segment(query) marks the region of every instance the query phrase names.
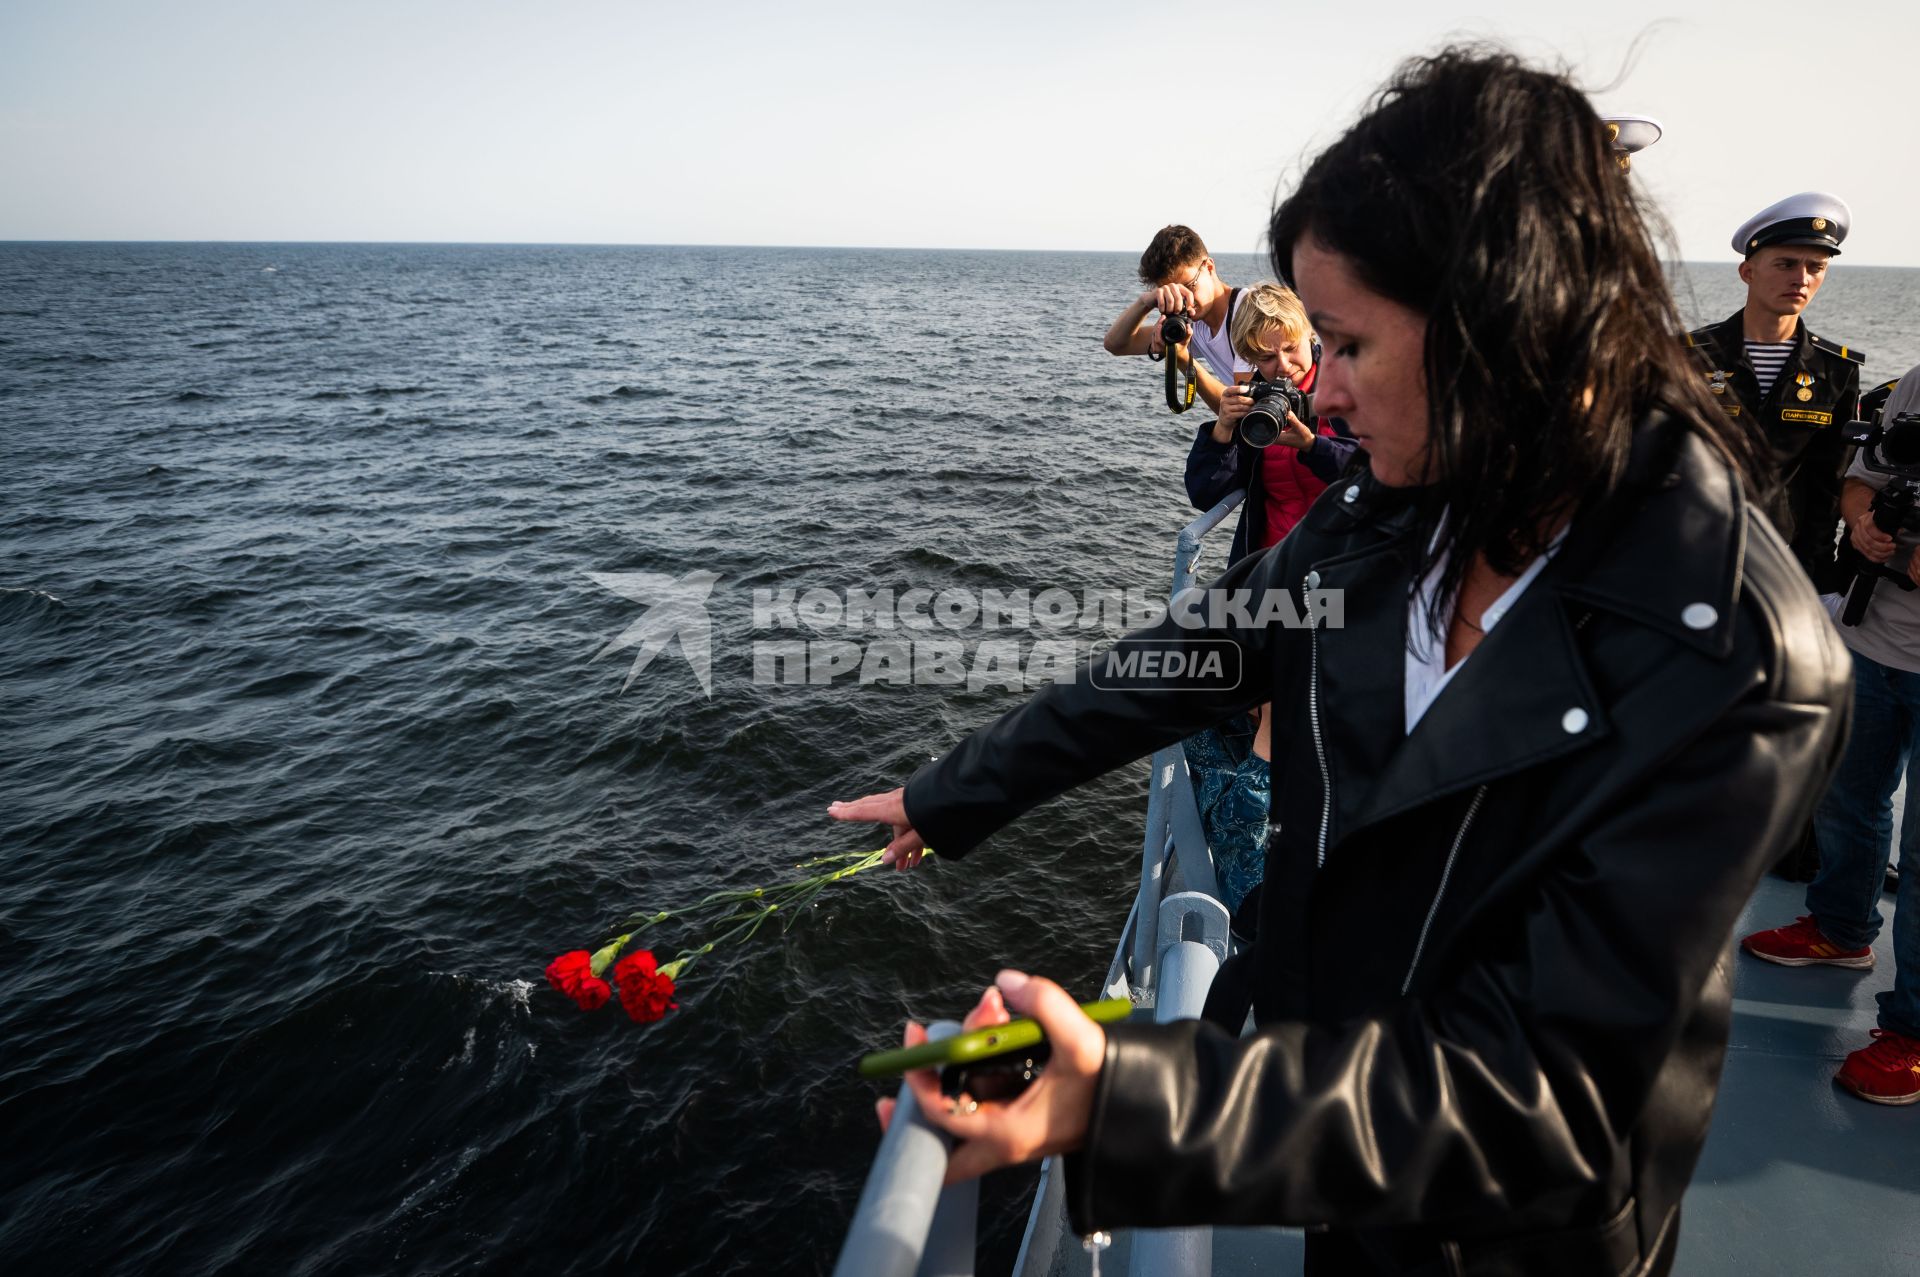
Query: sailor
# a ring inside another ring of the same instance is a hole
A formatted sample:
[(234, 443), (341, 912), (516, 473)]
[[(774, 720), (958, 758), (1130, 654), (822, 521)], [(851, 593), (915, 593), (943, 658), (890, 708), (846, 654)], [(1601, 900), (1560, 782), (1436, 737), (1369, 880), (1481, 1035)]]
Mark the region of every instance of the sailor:
[(1848, 232), (1851, 211), (1836, 195), (1807, 191), (1779, 201), (1750, 218), (1733, 237), (1732, 246), (1744, 259), (1738, 272), (1748, 291), (1745, 306), (1722, 322), (1694, 330), (1686, 339), (1701, 358), (1713, 397), (1726, 413), (1754, 421), (1771, 445), (1782, 486), (1769, 513), (1821, 594), (1837, 594), (1842, 586), (1835, 560), (1841, 480), (1845, 459), (1844, 425), (1857, 416), (1860, 368), (1866, 357), (1860, 350), (1813, 334), (1801, 320)]

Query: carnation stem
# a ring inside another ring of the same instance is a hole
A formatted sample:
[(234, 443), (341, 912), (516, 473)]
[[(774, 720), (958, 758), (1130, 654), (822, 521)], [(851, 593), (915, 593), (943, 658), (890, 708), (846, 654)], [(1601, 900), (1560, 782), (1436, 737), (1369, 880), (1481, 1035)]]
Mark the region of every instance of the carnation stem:
[(725, 929), (699, 947), (683, 951), (658, 970), (674, 981), (694, 962), (722, 945), (749, 941), (774, 913), (784, 913), (782, 932), (790, 929), (804, 908), (812, 903), (829, 885), (879, 866), (885, 853), (884, 848), (869, 852), (837, 853), (801, 861), (795, 868), (824, 871), (766, 888), (737, 889), (714, 892), (681, 909), (631, 914), (621, 925), (622, 933), (592, 955), (591, 966), (596, 977), (612, 965), (629, 942), (657, 925), (670, 920), (688, 922), (704, 916)]

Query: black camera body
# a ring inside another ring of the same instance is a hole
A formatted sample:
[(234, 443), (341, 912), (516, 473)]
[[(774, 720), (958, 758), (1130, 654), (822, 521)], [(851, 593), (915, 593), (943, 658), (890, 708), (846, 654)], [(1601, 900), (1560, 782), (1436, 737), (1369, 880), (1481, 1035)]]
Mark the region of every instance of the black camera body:
[(1846, 428), (1847, 442), (1864, 449), (1863, 464), (1867, 469), (1898, 478), (1920, 481), (1920, 412), (1898, 414), (1889, 422), (1850, 422)]
[[(1875, 527), (1896, 539), (1902, 530), (1920, 530), (1920, 441), (1920, 413), (1901, 413), (1887, 423), (1858, 421), (1847, 424), (1846, 441), (1860, 447), (1863, 467), (1891, 477), (1891, 481), (1875, 494), (1869, 508)], [(1902, 591), (1915, 589), (1907, 571), (1869, 561), (1854, 548), (1850, 537), (1842, 536), (1838, 561), (1851, 572), (1840, 620), (1846, 626), (1858, 625), (1868, 608), (1879, 579), (1891, 580)]]
[(1251, 446), (1265, 449), (1276, 442), (1290, 414), (1304, 423), (1311, 421), (1311, 405), (1309, 397), (1297, 388), (1290, 378), (1283, 376), (1270, 380), (1258, 378), (1248, 387), (1254, 404), (1241, 419), (1239, 426), (1241, 440)]

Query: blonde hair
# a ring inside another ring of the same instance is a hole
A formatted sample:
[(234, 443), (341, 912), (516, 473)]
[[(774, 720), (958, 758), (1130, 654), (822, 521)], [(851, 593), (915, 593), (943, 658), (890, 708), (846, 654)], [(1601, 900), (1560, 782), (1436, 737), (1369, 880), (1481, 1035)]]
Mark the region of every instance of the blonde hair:
[(1251, 361), (1270, 353), (1256, 344), (1256, 340), (1278, 329), (1286, 342), (1295, 341), (1311, 332), (1311, 325), (1300, 299), (1291, 289), (1273, 282), (1262, 282), (1251, 287), (1241, 297), (1230, 322), (1229, 329), (1232, 346), (1241, 357)]

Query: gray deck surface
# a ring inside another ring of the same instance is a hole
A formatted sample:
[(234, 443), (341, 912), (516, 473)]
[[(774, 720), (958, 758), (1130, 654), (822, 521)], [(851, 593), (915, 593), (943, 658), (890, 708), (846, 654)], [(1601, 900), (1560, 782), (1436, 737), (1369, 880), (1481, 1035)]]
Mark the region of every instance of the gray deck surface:
[[(1676, 1272), (1693, 1277), (1739, 1274), (1844, 1275), (1920, 1274), (1920, 1105), (1893, 1107), (1862, 1102), (1833, 1085), (1832, 1076), (1847, 1053), (1866, 1044), (1876, 1021), (1875, 993), (1890, 986), (1894, 975), (1888, 925), (1874, 946), (1877, 963), (1872, 971), (1781, 967), (1741, 955), (1737, 958), (1733, 1033), (1710, 1136), (1685, 1204)], [(1768, 877), (1745, 912), (1739, 933), (1786, 924), (1804, 912), (1804, 886)], [(1893, 898), (1882, 895), (1882, 915), (1891, 920)]]

